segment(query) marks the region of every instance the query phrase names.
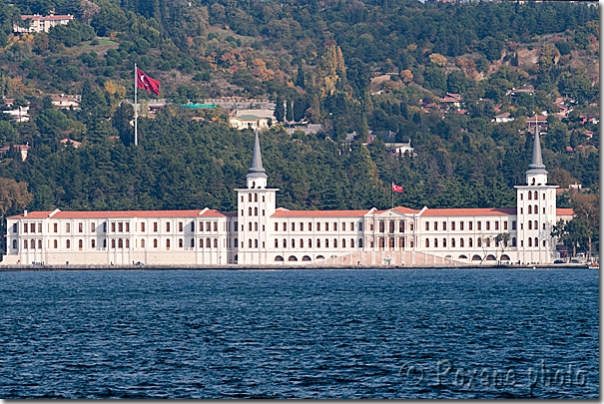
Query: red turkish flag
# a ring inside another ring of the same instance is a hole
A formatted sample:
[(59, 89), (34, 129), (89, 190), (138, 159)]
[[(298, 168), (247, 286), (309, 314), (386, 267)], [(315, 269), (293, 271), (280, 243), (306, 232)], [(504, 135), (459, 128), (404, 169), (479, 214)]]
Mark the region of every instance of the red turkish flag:
[(160, 81), (157, 80), (150, 77), (141, 70), (137, 68), (136, 80), (136, 84), (137, 88), (140, 88), (153, 93), (160, 96)]
[(401, 186), (397, 185), (393, 182), (392, 183), (392, 191), (395, 192), (399, 193), (403, 193), (403, 188)]

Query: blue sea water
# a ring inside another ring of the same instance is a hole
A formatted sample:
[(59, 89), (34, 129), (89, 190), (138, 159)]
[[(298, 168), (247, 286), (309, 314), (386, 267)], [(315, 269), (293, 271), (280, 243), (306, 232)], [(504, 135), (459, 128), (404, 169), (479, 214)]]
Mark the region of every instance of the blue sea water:
[(599, 271), (580, 269), (524, 270), (320, 270), (278, 271), (128, 271), (0, 272), (0, 398), (527, 398), (599, 398)]

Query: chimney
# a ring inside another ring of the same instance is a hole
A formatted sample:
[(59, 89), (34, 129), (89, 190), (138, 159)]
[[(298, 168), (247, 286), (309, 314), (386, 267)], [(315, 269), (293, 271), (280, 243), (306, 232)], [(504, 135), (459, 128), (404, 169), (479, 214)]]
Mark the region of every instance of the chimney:
[(28, 210), (24, 210), (24, 217), (27, 217), (28, 212), (26, 211)]

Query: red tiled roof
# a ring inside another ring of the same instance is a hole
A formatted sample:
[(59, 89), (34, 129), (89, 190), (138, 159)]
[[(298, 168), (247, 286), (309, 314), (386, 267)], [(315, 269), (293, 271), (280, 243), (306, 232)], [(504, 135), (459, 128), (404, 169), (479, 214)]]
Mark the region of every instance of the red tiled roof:
[(379, 210), (372, 213), (375, 214), (379, 214), (390, 211), (395, 211), (399, 213), (406, 214), (411, 214), (418, 213), (421, 211), (409, 208), (402, 206), (396, 206), (398, 207), (394, 207), (391, 209)]
[(322, 210), (324, 211), (316, 210), (289, 210), (282, 208), (278, 208), (272, 217), (361, 217), (365, 215), (370, 211), (367, 210)]
[(559, 216), (569, 216), (574, 215), (573, 209), (571, 208), (557, 208), (556, 211), (556, 215)]
[(428, 209), (421, 215), (430, 217), (435, 216), (495, 216), (516, 215), (516, 208), (445, 208), (443, 209)]
[(27, 19), (37, 20), (42, 21), (63, 20), (71, 19), (75, 18), (71, 15), (51, 15), (47, 16), (35, 15), (22, 15), (21, 18), (23, 21)]
[[(223, 217), (227, 215), (213, 209), (208, 209), (207, 211), (199, 210), (166, 210), (144, 211), (73, 211), (57, 212), (52, 218), (68, 219), (105, 218), (131, 218), (135, 217), (144, 218), (157, 218), (161, 217), (165, 218), (182, 217)], [(12, 219), (24, 218), (31, 219), (49, 218), (52, 212), (47, 211), (43, 212), (28, 212), (27, 217), (22, 214), (9, 217)]]

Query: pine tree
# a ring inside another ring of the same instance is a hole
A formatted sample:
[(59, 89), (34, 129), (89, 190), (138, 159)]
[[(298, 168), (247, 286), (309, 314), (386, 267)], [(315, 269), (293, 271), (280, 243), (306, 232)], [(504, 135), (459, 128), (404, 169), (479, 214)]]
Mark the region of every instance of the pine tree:
[(281, 97), (277, 97), (274, 115), (278, 122), (283, 122), (285, 114), (285, 110), (284, 103), (283, 99)]
[(290, 122), (294, 120), (293, 103), (292, 100), (288, 100), (287, 103), (286, 115), (286, 119), (289, 123)]

